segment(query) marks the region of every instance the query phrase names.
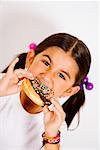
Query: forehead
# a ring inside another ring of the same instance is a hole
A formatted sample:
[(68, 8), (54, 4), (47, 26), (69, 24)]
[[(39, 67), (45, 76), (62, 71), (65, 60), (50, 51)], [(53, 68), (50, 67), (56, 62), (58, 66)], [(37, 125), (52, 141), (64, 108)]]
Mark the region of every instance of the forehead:
[(54, 47), (50, 47), (45, 50), (39, 54), (40, 57), (44, 55), (48, 55), (50, 57), (53, 64), (56, 68), (57, 69), (61, 69), (70, 73), (71, 77), (72, 75), (76, 75), (79, 69), (79, 68), (75, 60), (72, 58), (71, 53), (72, 52), (66, 52), (60, 48), (55, 46)]

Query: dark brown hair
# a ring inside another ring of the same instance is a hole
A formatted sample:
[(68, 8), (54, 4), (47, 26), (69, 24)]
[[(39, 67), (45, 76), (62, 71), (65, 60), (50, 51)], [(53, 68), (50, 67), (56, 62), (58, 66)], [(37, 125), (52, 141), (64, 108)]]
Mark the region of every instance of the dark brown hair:
[[(38, 54), (49, 47), (54, 46), (60, 47), (61, 48), (66, 52), (70, 51), (71, 53), (71, 55), (77, 63), (79, 67), (79, 71), (76, 77), (76, 80), (73, 86), (77, 85), (81, 85), (80, 84), (84, 78), (88, 73), (90, 68), (91, 60), (91, 58), (89, 50), (85, 44), (82, 41), (75, 37), (71, 35), (64, 33), (58, 33), (50, 36), (41, 42), (37, 47), (35, 51), (36, 56)], [(65, 120), (67, 124), (67, 127), (69, 127), (76, 113), (79, 113), (80, 109), (83, 105), (85, 101), (85, 97), (84, 90), (85, 89), (81, 88), (78, 93), (77, 93), (69, 98), (62, 106), (66, 114), (66, 116)], [(19, 62), (16, 64), (15, 69), (20, 68), (25, 68), (25, 62), (27, 54), (28, 53), (23, 53), (18, 56), (19, 58)], [(6, 72), (7, 71), (7, 67), (6, 69), (2, 72)]]

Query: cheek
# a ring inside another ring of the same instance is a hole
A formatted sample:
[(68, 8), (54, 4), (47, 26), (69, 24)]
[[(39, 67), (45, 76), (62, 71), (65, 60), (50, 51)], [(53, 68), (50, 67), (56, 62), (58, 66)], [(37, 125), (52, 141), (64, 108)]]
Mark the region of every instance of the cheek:
[[(54, 92), (56, 97), (59, 97), (61, 94), (62, 96), (62, 94), (67, 88), (67, 84), (65, 83), (62, 82), (64, 81), (60, 81), (55, 79), (54, 84)], [(61, 80), (61, 79), (60, 78), (60, 80)]]
[(56, 80), (55, 79), (54, 86), (54, 92), (56, 97), (58, 97), (62, 95), (63, 95), (63, 93), (69, 89), (71, 86), (72, 88), (72, 82), (66, 81), (68, 82), (59, 81), (59, 82)]
[(43, 72), (44, 68), (43, 70), (43, 67), (41, 63), (32, 63), (30, 67), (29, 68), (30, 72), (31, 71), (34, 76), (36, 76), (40, 73)]

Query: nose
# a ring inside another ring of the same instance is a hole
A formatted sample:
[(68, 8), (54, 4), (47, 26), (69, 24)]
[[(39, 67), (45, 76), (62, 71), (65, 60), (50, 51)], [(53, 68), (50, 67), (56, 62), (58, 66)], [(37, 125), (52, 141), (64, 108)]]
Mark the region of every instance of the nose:
[(46, 85), (50, 88), (53, 89), (54, 84), (53, 80), (53, 76), (55, 76), (52, 74), (54, 73), (49, 70), (47, 70), (47, 71), (39, 74), (38, 77), (41, 82)]

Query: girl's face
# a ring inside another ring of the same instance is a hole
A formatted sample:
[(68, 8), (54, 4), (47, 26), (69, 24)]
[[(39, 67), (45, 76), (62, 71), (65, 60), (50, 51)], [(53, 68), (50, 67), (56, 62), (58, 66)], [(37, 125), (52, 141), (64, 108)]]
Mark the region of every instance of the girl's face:
[(79, 90), (79, 86), (73, 87), (72, 87), (75, 81), (75, 78), (77, 74), (79, 69), (77, 64), (73, 58), (71, 56), (70, 52), (67, 52), (67, 53), (60, 48), (55, 46), (48, 48), (34, 57), (32, 62), (30, 66), (29, 65), (29, 69), (33, 74), (33, 76), (38, 78), (42, 83), (46, 85), (54, 91), (54, 95), (55, 97), (66, 96), (70, 96), (74, 94)]

